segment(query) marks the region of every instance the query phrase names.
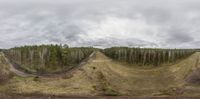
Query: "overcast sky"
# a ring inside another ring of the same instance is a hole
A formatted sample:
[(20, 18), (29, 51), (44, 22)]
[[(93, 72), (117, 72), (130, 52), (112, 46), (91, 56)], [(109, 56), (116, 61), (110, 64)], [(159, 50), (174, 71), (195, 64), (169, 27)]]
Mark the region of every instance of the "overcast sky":
[(0, 48), (8, 48), (18, 46), (33, 44), (45, 44), (54, 43), (52, 44), (66, 43), (72, 46), (99, 46), (103, 47), (118, 46), (145, 47), (181, 48), (200, 48), (200, 0), (0, 0)]

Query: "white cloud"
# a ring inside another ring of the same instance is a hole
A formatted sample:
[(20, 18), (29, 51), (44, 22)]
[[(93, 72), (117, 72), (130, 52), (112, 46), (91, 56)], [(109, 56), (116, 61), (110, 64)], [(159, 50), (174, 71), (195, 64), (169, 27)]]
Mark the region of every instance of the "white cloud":
[(128, 38), (140, 38), (140, 40), (151, 42), (155, 42), (156, 40), (155, 38), (158, 32), (157, 26), (153, 24), (150, 24), (146, 23), (145, 19), (141, 18), (143, 17), (138, 17), (134, 19), (132, 19), (124, 17), (118, 17), (114, 16), (110, 15), (112, 16), (107, 16), (104, 18), (99, 22), (92, 22), (86, 21), (86, 25), (84, 26), (88, 26), (86, 30), (86, 34), (80, 34), (80, 38), (81, 37), (91, 40), (106, 38), (120, 39), (124, 39), (124, 40)]

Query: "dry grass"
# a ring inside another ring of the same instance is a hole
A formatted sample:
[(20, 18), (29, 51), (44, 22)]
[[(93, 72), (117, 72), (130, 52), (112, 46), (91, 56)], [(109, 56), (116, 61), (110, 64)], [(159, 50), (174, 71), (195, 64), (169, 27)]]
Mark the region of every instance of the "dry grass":
[(8, 65), (6, 62), (6, 61), (3, 57), (2, 53), (0, 51), (0, 83), (2, 83), (8, 80), (10, 77), (11, 76)]
[[(185, 95), (189, 94), (187, 90), (192, 86), (187, 85), (185, 81), (185, 77), (194, 70), (196, 70), (199, 63), (195, 63), (197, 57), (199, 57), (200, 53), (197, 53), (182, 61), (176, 64), (168, 66), (163, 66), (152, 68), (141, 67), (135, 66), (130, 66), (116, 62), (107, 57), (101, 53), (97, 52), (94, 58), (90, 59), (87, 64), (74, 72), (73, 74), (69, 75), (69, 74), (62, 77), (53, 78), (43, 77), (38, 78), (30, 77), (25, 78), (21, 77), (15, 77), (9, 81), (9, 83), (5, 85), (0, 87), (0, 91), (4, 92), (22, 94), (40, 94), (63, 95), (120, 95), (132, 95), (139, 96), (172, 95)], [(200, 92), (198, 89), (197, 92)]]

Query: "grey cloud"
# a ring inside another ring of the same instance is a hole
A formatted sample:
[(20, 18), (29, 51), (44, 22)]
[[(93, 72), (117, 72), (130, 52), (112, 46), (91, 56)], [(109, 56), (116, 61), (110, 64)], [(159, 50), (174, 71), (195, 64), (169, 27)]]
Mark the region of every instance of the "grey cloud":
[(87, 40), (83, 42), (79, 42), (80, 45), (85, 46), (92, 46), (96, 47), (105, 48), (115, 45), (116, 46), (122, 46), (137, 47), (158, 47), (158, 45), (154, 43), (150, 42), (137, 39), (121, 39), (117, 38), (119, 39), (114, 38), (110, 37), (112, 38), (105, 38), (93, 40)]
[(168, 39), (169, 42), (173, 44), (174, 43), (184, 43), (188, 42), (193, 41), (193, 38), (189, 35), (185, 34), (181, 34), (175, 33), (177, 34), (173, 34), (170, 36), (172, 37)]
[(200, 6), (199, 8), (200, 1), (196, 0), (150, 0), (103, 0), (60, 0), (55, 2), (54, 0), (18, 0), (14, 1), (4, 0), (0, 0), (0, 32), (1, 38), (0, 47), (6, 48), (28, 44), (68, 43), (72, 46), (100, 46), (104, 47), (115, 46), (124, 46), (157, 47), (192, 47), (194, 48), (199, 47), (198, 40), (200, 38), (198, 26), (200, 25)]
[(167, 42), (171, 44), (178, 44), (183, 43), (192, 42), (194, 39), (190, 33), (189, 35), (189, 32), (183, 28), (184, 29), (174, 28), (173, 26), (172, 30), (167, 31), (170, 33), (169, 36), (166, 41)]

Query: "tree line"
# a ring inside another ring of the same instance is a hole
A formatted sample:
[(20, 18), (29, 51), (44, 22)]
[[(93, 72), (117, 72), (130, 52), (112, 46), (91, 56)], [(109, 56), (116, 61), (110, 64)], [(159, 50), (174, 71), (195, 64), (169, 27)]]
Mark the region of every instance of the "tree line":
[(119, 47), (111, 47), (113, 48), (108, 48), (103, 50), (104, 53), (108, 56), (114, 59), (119, 61), (123, 61), (132, 64), (149, 65), (159, 66), (158, 65), (166, 63), (173, 63), (180, 59), (182, 59), (189, 56), (195, 52), (195, 50), (191, 49), (161, 49), (143, 48), (137, 48)]
[(42, 45), (36, 46), (36, 45), (34, 46), (29, 46), (17, 47), (9, 49), (4, 51), (5, 55), (13, 62), (20, 65), (23, 68), (35, 72), (48, 72), (65, 69), (72, 67), (70, 66), (75, 66), (80, 63), (83, 59), (87, 58), (94, 50), (93, 48), (89, 47), (71, 48), (65, 47), (67, 46), (55, 45)]

